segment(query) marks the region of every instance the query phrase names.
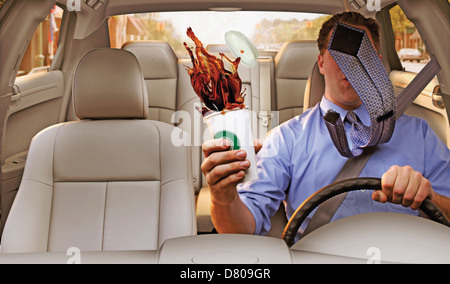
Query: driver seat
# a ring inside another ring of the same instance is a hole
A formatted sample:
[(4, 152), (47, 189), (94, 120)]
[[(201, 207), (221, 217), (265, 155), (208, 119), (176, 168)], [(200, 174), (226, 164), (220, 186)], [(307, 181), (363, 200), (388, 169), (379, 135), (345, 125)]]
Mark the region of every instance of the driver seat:
[(324, 76), (320, 72), (317, 60), (312, 69), (307, 81), (305, 89), (304, 98), (304, 110), (314, 107), (316, 104), (320, 102), (324, 94), (325, 90), (325, 83)]
[(1, 253), (42, 252), (65, 252), (72, 246), (84, 251), (141, 250), (156, 250), (169, 238), (196, 234), (196, 225), (190, 156), (188, 147), (176, 147), (171, 142), (172, 125), (157, 121), (146, 120), (148, 114), (147, 93), (142, 73), (136, 57), (131, 52), (115, 49), (96, 49), (83, 56), (76, 69), (73, 86), (74, 108), (81, 121), (58, 124), (48, 128), (36, 135), (32, 141), (21, 184), (3, 233)]

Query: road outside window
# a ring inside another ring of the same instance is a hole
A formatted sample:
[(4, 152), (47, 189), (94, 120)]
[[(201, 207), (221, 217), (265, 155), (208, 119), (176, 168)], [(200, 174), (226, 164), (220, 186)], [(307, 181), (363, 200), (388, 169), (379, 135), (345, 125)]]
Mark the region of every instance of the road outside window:
[(394, 6), (390, 11), (391, 19), (395, 41), (395, 47), (399, 57), (405, 70), (410, 72), (419, 73), (425, 65), (429, 62), (430, 58), (425, 45), (418, 31), (412, 22), (407, 19), (407, 18), (399, 6)]
[(20, 76), (40, 72), (46, 72), (53, 61), (58, 45), (58, 40), (63, 10), (57, 6), (54, 7), (44, 21), (39, 24), (28, 46), (22, 61), (17, 75)]
[(109, 23), (111, 47), (119, 48), (126, 42), (132, 40), (160, 40), (168, 42), (174, 49), (179, 58), (189, 58), (182, 42), (191, 42), (185, 34), (188, 27), (192, 28), (205, 45), (212, 44), (225, 44), (224, 35), (228, 30), (236, 30), (243, 33), (262, 51), (278, 51), (285, 42), (292, 40), (316, 40), (320, 27), (330, 16), (321, 14), (280, 12), (214, 12), (175, 12), (153, 13), (120, 15), (109, 18)]

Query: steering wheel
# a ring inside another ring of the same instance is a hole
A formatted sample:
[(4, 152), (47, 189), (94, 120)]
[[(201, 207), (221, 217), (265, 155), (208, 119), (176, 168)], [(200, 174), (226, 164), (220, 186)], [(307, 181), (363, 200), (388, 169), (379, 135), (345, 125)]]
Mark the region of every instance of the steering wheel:
[[(282, 238), (290, 248), (294, 244), (294, 240), (298, 230), (303, 222), (312, 211), (322, 203), (328, 199), (340, 194), (357, 190), (381, 190), (381, 178), (352, 178), (333, 183), (321, 189), (312, 195), (299, 206), (290, 219), (284, 230)], [(428, 198), (421, 203), (420, 208), (430, 219), (446, 226), (450, 227), (450, 222), (435, 204)]]

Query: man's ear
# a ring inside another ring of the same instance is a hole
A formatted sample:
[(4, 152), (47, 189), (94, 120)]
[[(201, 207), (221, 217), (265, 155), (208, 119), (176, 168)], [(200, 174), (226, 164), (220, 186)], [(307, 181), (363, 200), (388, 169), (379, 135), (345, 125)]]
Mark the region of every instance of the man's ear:
[(321, 74), (323, 75), (324, 74), (323, 70), (324, 62), (324, 55), (320, 54), (318, 56), (318, 61), (317, 59), (319, 69)]

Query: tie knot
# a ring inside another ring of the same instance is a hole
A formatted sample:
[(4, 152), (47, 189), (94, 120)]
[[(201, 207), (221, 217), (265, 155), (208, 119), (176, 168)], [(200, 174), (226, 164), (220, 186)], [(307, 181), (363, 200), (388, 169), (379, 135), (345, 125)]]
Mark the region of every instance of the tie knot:
[(357, 115), (352, 111), (348, 111), (346, 116), (346, 120), (352, 124), (357, 123), (359, 123)]

